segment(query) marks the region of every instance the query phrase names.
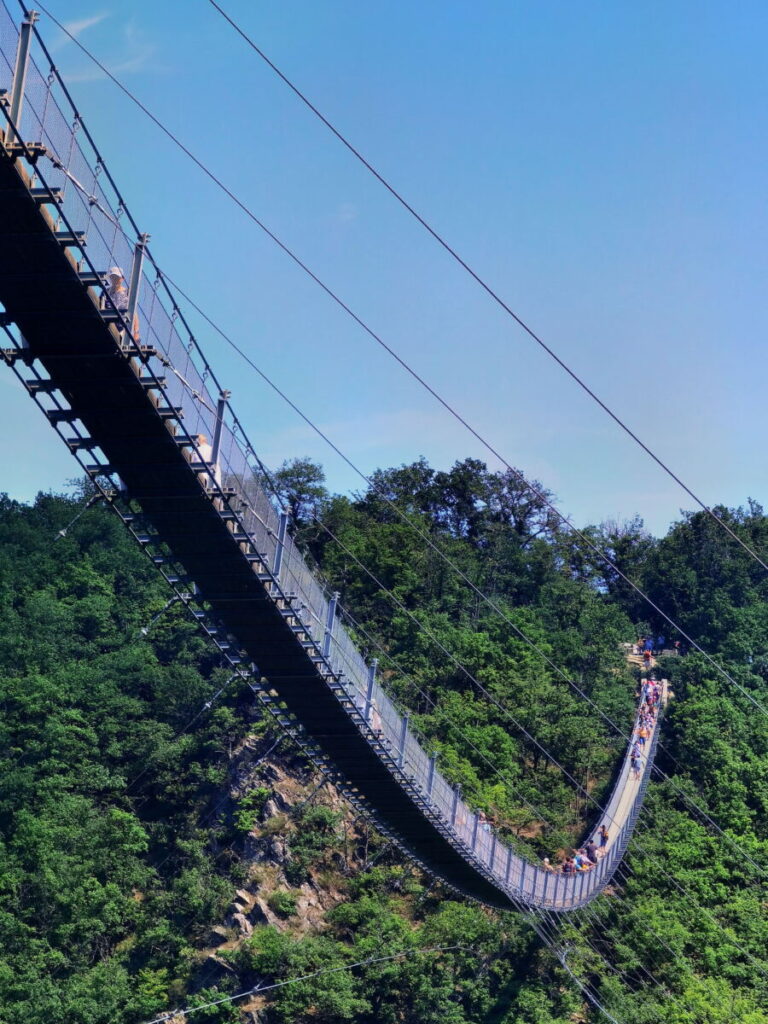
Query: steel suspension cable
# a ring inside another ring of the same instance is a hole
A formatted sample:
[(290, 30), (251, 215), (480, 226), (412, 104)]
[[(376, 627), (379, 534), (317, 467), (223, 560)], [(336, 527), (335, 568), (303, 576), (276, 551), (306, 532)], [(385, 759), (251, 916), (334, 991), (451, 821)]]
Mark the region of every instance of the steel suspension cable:
[(513, 319), (534, 342), (568, 374), (571, 378), (617, 425), (628, 436), (706, 513), (714, 520), (764, 569), (768, 571), (767, 563), (651, 449), (587, 384), (509, 305), (487, 282), (403, 196), (278, 67), (230, 15), (214, 0), (207, 1), (230, 25), (246, 43), (298, 98), (378, 181), (393, 197), (463, 269), (504, 312)]
[[(485, 690), (483, 686), (455, 656), (404, 606), (395, 595), (364, 566), (359, 562), (361, 568), (370, 576), (382, 592), (386, 594), (414, 623), (459, 669), (502, 713), (509, 720), (547, 757), (587, 800), (596, 807), (607, 820), (614, 821), (591, 794), (573, 777), (545, 747), (520, 725), (511, 713)], [(672, 883), (680, 891), (685, 893), (689, 901), (716, 923), (714, 917), (693, 897), (661, 866), (660, 873)], [(768, 974), (754, 958), (751, 953), (738, 943), (734, 943), (737, 949), (748, 957), (767, 978)], [(320, 524), (349, 556), (357, 561), (356, 556), (340, 542), (325, 524)], [(648, 857), (655, 861), (658, 869), (658, 857), (650, 853), (638, 842), (635, 835), (635, 845)], [(645, 805), (641, 805), (641, 813)]]
[[(272, 231), (252, 212), (248, 206), (183, 143), (121, 82), (71, 33), (42, 5), (37, 5), (113, 83), (220, 189), (298, 266), (374, 340), (386, 351), (496, 458), (500, 461), (523, 487), (537, 498), (577, 537), (603, 561), (716, 669), (728, 679), (756, 707), (768, 717), (768, 709), (721, 666), (602, 551), (584, 532), (580, 530), (514, 467), (403, 359)], [(351, 466), (350, 462), (332, 445), (339, 455)], [(325, 435), (318, 431), (323, 438), (330, 443)]]
[[(589, 927), (594, 930), (597, 934), (593, 943), (588, 937), (587, 940), (593, 950), (599, 953), (597, 945), (597, 935), (599, 935), (601, 922), (593, 903), (589, 904), (576, 912), (586, 918), (589, 923)], [(638, 964), (639, 968), (650, 982), (665, 999), (669, 996), (669, 991), (642, 962), (638, 959)], [(626, 978), (626, 970), (616, 967), (615, 969), (622, 978)], [(584, 938), (586, 936), (584, 931), (579, 931), (580, 936)]]
[(566, 972), (588, 1001), (613, 1024), (623, 1024), (612, 1015), (602, 1003), (599, 997), (592, 987), (577, 976), (567, 963), (565, 954), (557, 949), (556, 932), (541, 914), (530, 911), (523, 917), (540, 937), (543, 943), (551, 949), (557, 961)]
[[(319, 517), (313, 514), (313, 519), (346, 556), (351, 559), (392, 602), (409, 617), (423, 634), (454, 662), (480, 692), (520, 729), (523, 728), (507, 710), (505, 705), (490, 695), (460, 661), (453, 656), (442, 644), (386, 586)], [(768, 871), (758, 863), (720, 828), (718, 824), (692, 801), (691, 805), (702, 814), (718, 833), (723, 838), (762, 875), (767, 875)], [(565, 773), (561, 765), (536, 740), (523, 730), (527, 738), (532, 740), (551, 762)], [(660, 769), (655, 769), (663, 778), (670, 783), (678, 794), (684, 797), (685, 793), (675, 784), (674, 780)], [(572, 776), (566, 773), (569, 779), (581, 793), (594, 802), (584, 787)], [(628, 737), (618, 727), (614, 725), (620, 737), (628, 744), (631, 740), (631, 732)], [(536, 811), (544, 822), (548, 824), (546, 817), (532, 805), (528, 804), (529, 808)], [(395, 661), (389, 653), (384, 652), (390, 661)], [(373, 641), (383, 651), (385, 650), (379, 642)], [(366, 631), (366, 636), (371, 639), (370, 635)], [(425, 692), (419, 688), (420, 694)], [(345, 609), (347, 616), (349, 611)]]
[[(517, 635), (543, 659), (545, 663), (592, 707), (597, 713), (624, 741), (629, 740), (623, 730), (509, 617), (493, 599), (489, 598), (453, 560), (441, 550), (432, 537), (416, 525), (395, 502), (382, 492), (373, 479), (367, 476), (337, 445), (247, 354), (164, 270), (164, 276), (168, 282), (179, 294), (246, 363), (363, 481), (369, 485), (395, 513), (405, 525), (424, 541), (446, 564), (459, 577), (514, 630)], [(733, 841), (707, 813), (676, 785), (670, 776), (654, 765), (655, 770), (674, 786), (676, 792), (710, 823), (729, 844), (734, 845)], [(760, 865), (747, 853), (740, 850), (743, 856), (762, 874), (768, 874), (768, 870)], [(726, 670), (717, 665), (706, 652), (702, 652), (729, 681), (740, 687)], [(660, 740), (659, 746), (675, 765), (680, 767), (679, 762)], [(275, 487), (270, 479), (273, 491)]]
[(196, 1006), (174, 1010), (153, 1019), (146, 1024), (166, 1024), (178, 1015), (190, 1016), (194, 1013), (224, 1005), (257, 993), (261, 994), (324, 975), (338, 973), (374, 963), (392, 961), (400, 958), (459, 949), (478, 955), (474, 948), (456, 944), (455, 945), (420, 948), (412, 948), (393, 954), (368, 958), (364, 960), (334, 968), (324, 968), (290, 979), (268, 985), (257, 985), (247, 990)]

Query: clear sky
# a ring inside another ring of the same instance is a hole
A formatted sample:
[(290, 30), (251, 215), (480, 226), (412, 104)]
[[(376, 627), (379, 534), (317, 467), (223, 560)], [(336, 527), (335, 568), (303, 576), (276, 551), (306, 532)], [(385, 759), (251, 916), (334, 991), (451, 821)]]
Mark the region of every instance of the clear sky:
[[(333, 2), (223, 0), (227, 9), (269, 55), (578, 373), (709, 503), (741, 504), (749, 495), (768, 504), (766, 326), (768, 102), (765, 57), (768, 9), (763, 0), (629, 3), (561, 0)], [(581, 523), (639, 515), (657, 533), (692, 502), (504, 315), (285, 88), (205, 0), (121, 4), (88, 0), (46, 0), (57, 15), (366, 320), (516, 465), (557, 493), (562, 510)], [(238, 211), (43, 17), (40, 26), (119, 185), (162, 264), (365, 472), (425, 456), (438, 467), (484, 451)], [(202, 324), (198, 335), (261, 456), (270, 464), (308, 454), (324, 463), (332, 489), (355, 490), (363, 484)], [(0, 368), (0, 426), (6, 439), (0, 488), (21, 499), (64, 484), (78, 469), (32, 403)]]

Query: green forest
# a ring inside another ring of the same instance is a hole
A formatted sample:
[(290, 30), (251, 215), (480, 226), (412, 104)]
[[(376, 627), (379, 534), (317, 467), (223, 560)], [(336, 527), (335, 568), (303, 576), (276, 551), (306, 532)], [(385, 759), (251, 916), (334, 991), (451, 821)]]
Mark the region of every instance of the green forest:
[[(327, 586), (339, 592), (363, 652), (380, 658), (382, 680), (466, 798), (532, 859), (557, 858), (598, 822), (594, 807), (609, 791), (626, 743), (567, 680), (624, 730), (631, 727), (640, 673), (628, 666), (623, 644), (673, 630), (593, 548), (598, 548), (705, 650), (659, 659), (674, 694), (663, 722), (657, 766), (628, 856), (605, 893), (559, 928), (566, 968), (521, 914), (496, 912), (458, 897), (422, 873), (346, 804), (256, 706), (250, 689), (232, 677), (198, 627), (109, 509), (84, 507), (90, 493), (41, 494), (31, 506), (0, 496), (0, 1024), (142, 1024), (161, 1016), (197, 1024), (574, 1024), (605, 1020), (589, 993), (621, 1024), (763, 1024), (768, 1021), (768, 655), (768, 580), (762, 567), (707, 514), (683, 512), (664, 538), (650, 537), (639, 520), (588, 526), (578, 538), (516, 479), (469, 458), (439, 472), (423, 461), (374, 473), (369, 489), (351, 497), (328, 493), (321, 467), (301, 458), (280, 467), (273, 477), (292, 514), (292, 529)], [(744, 508), (715, 510), (758, 553), (768, 551), (768, 516), (751, 500)], [(591, 796), (587, 799), (519, 728), (531, 734)], [(244, 999), (209, 1004), (259, 987)]]

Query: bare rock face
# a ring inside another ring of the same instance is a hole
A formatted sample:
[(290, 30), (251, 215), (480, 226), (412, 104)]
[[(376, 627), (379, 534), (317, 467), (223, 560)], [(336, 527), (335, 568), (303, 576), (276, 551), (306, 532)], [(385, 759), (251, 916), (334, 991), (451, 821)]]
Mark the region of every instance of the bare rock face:
[(279, 839), (276, 835), (269, 840), (267, 847), (267, 857), (275, 863), (280, 865), (284, 864), (288, 856), (285, 842)]
[(254, 897), (252, 893), (242, 889), (237, 889), (234, 898), (229, 907), (227, 913), (231, 917), (237, 914), (248, 913), (253, 902)]
[(237, 913), (232, 915), (232, 925), (238, 929), (242, 937), (247, 938), (251, 936), (253, 932), (253, 926), (246, 916), (242, 913)]
[(265, 821), (281, 812), (275, 799), (271, 798), (266, 800), (262, 812), (262, 820)]
[(257, 837), (249, 833), (244, 839), (243, 844), (243, 857), (248, 862), (257, 863), (265, 859), (265, 853), (262, 841)]
[(211, 928), (209, 935), (209, 940), (212, 945), (220, 945), (229, 940), (229, 933), (227, 928), (222, 925), (216, 925)]
[(228, 973), (231, 974), (235, 973), (234, 968), (227, 962), (215, 954), (209, 954), (203, 964), (203, 970), (213, 976), (221, 976)]
[(275, 914), (263, 899), (257, 897), (251, 916), (251, 920), (255, 923), (279, 926), (281, 922), (279, 917)]
[(257, 898), (249, 915), (249, 919), (254, 925), (261, 926), (270, 923), (265, 911), (269, 909), (263, 901)]

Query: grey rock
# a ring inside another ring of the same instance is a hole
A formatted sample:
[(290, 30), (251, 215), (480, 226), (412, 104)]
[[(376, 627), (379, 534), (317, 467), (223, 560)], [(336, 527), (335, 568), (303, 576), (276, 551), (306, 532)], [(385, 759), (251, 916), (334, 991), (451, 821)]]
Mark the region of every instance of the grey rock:
[(253, 927), (251, 923), (245, 915), (241, 913), (237, 913), (232, 916), (233, 925), (238, 928), (242, 936), (246, 938), (251, 936), (253, 932)]
[(215, 945), (221, 944), (229, 940), (229, 931), (224, 925), (216, 925), (211, 928), (209, 936), (209, 941)]
[(258, 925), (269, 923), (269, 920), (265, 912), (266, 906), (261, 900), (257, 899), (248, 916), (251, 922)]
[(262, 813), (262, 820), (265, 821), (279, 813), (279, 808), (274, 798), (270, 798), (265, 801)]
[(287, 858), (287, 851), (285, 843), (276, 836), (270, 839), (267, 847), (267, 851), (270, 859), (279, 864), (284, 863)]

